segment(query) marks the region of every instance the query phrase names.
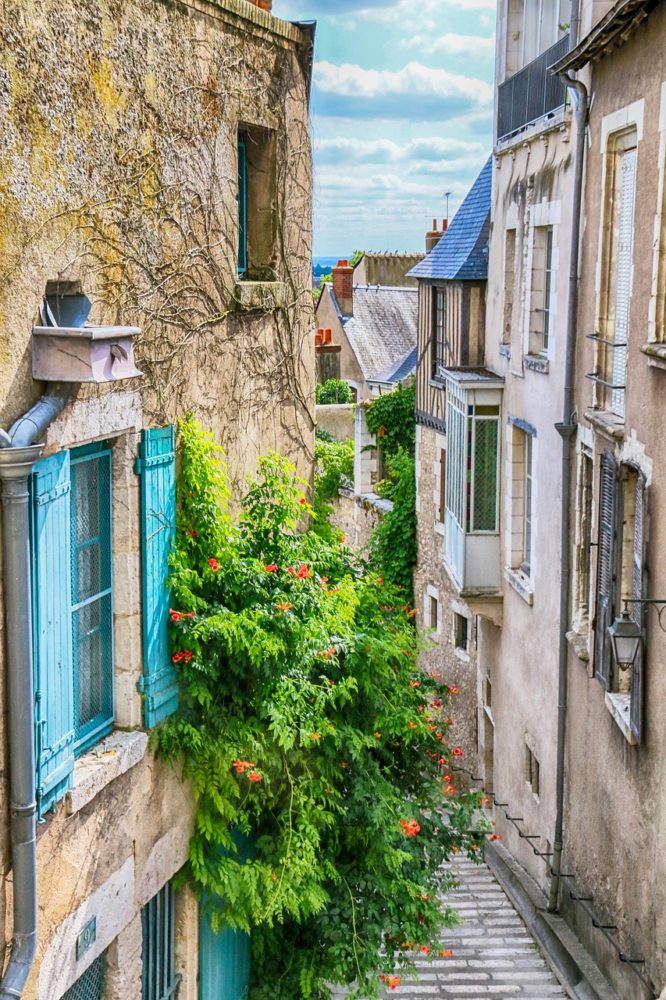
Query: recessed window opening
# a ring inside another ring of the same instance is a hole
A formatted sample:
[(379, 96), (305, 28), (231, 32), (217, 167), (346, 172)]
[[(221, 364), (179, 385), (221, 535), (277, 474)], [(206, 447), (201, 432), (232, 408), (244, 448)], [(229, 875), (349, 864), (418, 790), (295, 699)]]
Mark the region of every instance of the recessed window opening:
[(277, 209), (276, 172), (276, 136), (273, 130), (251, 125), (243, 125), (238, 129), (237, 142), (238, 180), (238, 233), (237, 266), (239, 275), (249, 280), (264, 281), (276, 280), (276, 213)]
[(540, 763), (532, 749), (526, 744), (525, 751), (525, 764), (526, 780), (530, 787), (534, 795), (539, 796), (540, 792)]
[(469, 643), (469, 620), (463, 615), (454, 612), (454, 643), (456, 649), (467, 652)]
[(437, 629), (439, 616), (439, 602), (436, 596), (430, 595), (429, 599), (430, 619), (430, 627), (433, 629)]

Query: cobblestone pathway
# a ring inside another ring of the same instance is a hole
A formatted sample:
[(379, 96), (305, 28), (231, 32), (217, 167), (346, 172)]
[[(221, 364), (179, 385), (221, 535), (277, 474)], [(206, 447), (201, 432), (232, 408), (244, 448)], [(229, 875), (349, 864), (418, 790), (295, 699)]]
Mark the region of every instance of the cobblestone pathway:
[(403, 978), (401, 985), (387, 993), (387, 997), (410, 997), (414, 1000), (427, 1000), (432, 997), (442, 1000), (552, 1000), (564, 1000), (568, 995), (549, 968), (521, 919), (487, 866), (456, 859), (453, 868), (461, 885), (447, 896), (447, 901), (460, 915), (461, 923), (452, 930), (446, 931), (441, 941), (441, 950), (453, 950), (453, 955), (447, 958), (436, 957), (418, 962), (419, 977), (417, 982)]

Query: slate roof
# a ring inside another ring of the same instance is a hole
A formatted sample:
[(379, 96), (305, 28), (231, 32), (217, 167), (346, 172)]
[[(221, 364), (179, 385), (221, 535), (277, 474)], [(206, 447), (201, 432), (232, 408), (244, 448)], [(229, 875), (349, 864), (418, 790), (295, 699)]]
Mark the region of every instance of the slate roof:
[(401, 382), (409, 376), (415, 373), (417, 362), (417, 348), (415, 345), (402, 359), (388, 367), (385, 371), (381, 373), (373, 380), (384, 385), (396, 385)]
[(483, 280), (487, 279), (492, 177), (492, 158), (489, 157), (447, 230), (432, 251), (408, 273), (410, 277), (454, 280)]
[(366, 381), (376, 381), (388, 371), (403, 363), (410, 352), (416, 349), (418, 325), (418, 292), (417, 288), (357, 285), (353, 289), (353, 316), (344, 319), (344, 330), (350, 345), (355, 354)]

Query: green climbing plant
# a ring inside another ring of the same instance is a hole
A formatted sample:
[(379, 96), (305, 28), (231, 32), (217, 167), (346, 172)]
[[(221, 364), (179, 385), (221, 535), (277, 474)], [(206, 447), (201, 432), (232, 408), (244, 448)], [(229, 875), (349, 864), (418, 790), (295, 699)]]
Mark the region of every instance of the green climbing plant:
[(257, 478), (249, 484), (240, 516), (233, 521), (227, 510), (228, 491), (223, 456), (193, 419), (181, 423), (177, 539), (172, 576), (171, 640), (181, 686), (180, 711), (154, 733), (158, 751), (190, 780), (196, 803), (196, 818), (185, 875), (213, 909), (213, 922), (252, 932), (252, 1000), (322, 1000), (331, 996), (331, 984), (345, 984), (351, 996), (376, 997), (385, 984), (397, 986), (396, 965), (409, 970), (415, 956), (436, 949), (441, 927), (455, 922), (455, 914), (439, 901), (450, 877), (440, 867), (453, 851), (476, 856), (484, 836), (475, 826), (478, 797), (457, 789), (451, 766), (463, 751), (449, 744), (447, 706), (456, 689), (418, 670), (419, 642), (404, 594), (377, 573), (368, 573), (349, 548), (300, 527), (311, 512), (306, 485), (284, 459), (272, 454), (261, 461)]

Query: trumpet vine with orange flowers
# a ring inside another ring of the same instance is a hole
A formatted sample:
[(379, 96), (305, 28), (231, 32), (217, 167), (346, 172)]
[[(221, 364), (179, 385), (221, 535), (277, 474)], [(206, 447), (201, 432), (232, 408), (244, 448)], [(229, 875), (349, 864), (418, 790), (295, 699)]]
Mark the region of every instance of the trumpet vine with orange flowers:
[(177, 551), (173, 559), (171, 629), (173, 658), (182, 686), (179, 712), (157, 731), (158, 751), (181, 767), (196, 796), (196, 817), (186, 876), (214, 910), (215, 921), (252, 934), (252, 1000), (327, 1000), (333, 983), (349, 986), (351, 996), (375, 997), (388, 985), (407, 980), (413, 959), (436, 950), (441, 929), (457, 917), (439, 898), (451, 880), (442, 866), (453, 852), (477, 853), (481, 838), (474, 832), (479, 798), (458, 789), (450, 770), (457, 748), (449, 746), (446, 712), (452, 694), (443, 678), (426, 675), (418, 667), (419, 641), (404, 593), (373, 572), (345, 545), (302, 527), (311, 510), (308, 487), (285, 460), (273, 454), (261, 461), (258, 478), (249, 484), (239, 517), (227, 513), (228, 488), (222, 454), (194, 420), (181, 424)]

